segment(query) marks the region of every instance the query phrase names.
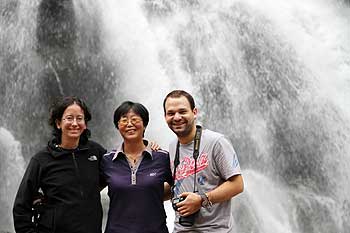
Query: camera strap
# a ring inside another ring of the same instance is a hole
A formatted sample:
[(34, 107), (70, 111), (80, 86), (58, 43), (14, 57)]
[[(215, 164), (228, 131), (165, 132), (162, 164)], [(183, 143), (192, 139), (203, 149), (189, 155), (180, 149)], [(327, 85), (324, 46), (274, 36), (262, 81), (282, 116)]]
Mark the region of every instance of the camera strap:
[[(194, 171), (194, 188), (193, 192), (196, 192), (196, 181), (197, 163), (197, 159), (199, 155), (200, 141), (201, 140), (202, 128), (200, 125), (196, 125), (196, 131), (194, 139), (194, 145), (193, 156), (195, 164)], [(178, 141), (177, 143), (174, 161), (174, 166), (173, 177), (175, 183), (176, 177), (176, 169), (180, 162), (179, 155), (180, 142)], [(172, 198), (175, 191), (173, 190), (175, 185), (174, 184), (171, 190)]]

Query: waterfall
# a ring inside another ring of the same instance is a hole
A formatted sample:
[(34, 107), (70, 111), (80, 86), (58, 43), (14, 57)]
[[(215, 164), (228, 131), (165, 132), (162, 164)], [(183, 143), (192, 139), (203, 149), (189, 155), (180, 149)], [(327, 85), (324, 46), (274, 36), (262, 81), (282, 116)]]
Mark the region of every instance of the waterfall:
[[(128, 99), (143, 103), (150, 111), (150, 122), (145, 137), (158, 141), (165, 149), (174, 135), (167, 127), (163, 118), (162, 102), (166, 93), (175, 88), (185, 89), (193, 94), (199, 108), (199, 120), (206, 127), (225, 134), (231, 141), (238, 153), (245, 183), (245, 192), (234, 198), (235, 229), (239, 232), (252, 232), (345, 233), (350, 227), (350, 144), (350, 26), (350, 2), (346, 0), (297, 0), (293, 1), (253, 0), (226, 0), (220, 1), (200, 0), (140, 0), (134, 1), (94, 0), (3, 0), (0, 4), (0, 132), (1, 151), (12, 151), (1, 155), (1, 164), (11, 164), (17, 177), (21, 177), (24, 165), (39, 147), (44, 145), (50, 134), (47, 122), (48, 105), (55, 96), (75, 94), (85, 99), (93, 115), (91, 123), (92, 138), (111, 149), (119, 139), (112, 123), (113, 110), (123, 101)], [(1, 200), (7, 207), (0, 210), (8, 224), (0, 222), (0, 232), (10, 231), (12, 198), (5, 197), (5, 193), (15, 193), (17, 180), (10, 186), (1, 186)], [(173, 212), (167, 203), (168, 225), (172, 227)], [(1, 165), (1, 177), (9, 177), (9, 168)], [(24, 161), (12, 164), (13, 159)]]
[(1, 158), (0, 169), (1, 178), (0, 185), (1, 189), (0, 190), (1, 217), (0, 222), (1, 227), (0, 232), (9, 232), (13, 230), (12, 211), (12, 207), (17, 189), (21, 179), (21, 177), (24, 172), (25, 166), (25, 162), (22, 156), (20, 148), (20, 143), (14, 139), (13, 135), (7, 130), (1, 127), (0, 128), (0, 148), (1, 152), (0, 154)]

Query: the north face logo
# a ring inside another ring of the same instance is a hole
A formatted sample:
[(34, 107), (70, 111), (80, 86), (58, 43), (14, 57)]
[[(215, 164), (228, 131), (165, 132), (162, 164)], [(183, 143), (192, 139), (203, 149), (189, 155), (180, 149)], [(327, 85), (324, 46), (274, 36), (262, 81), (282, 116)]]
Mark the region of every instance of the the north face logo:
[(92, 156), (88, 157), (88, 160), (91, 161), (97, 161), (97, 157), (95, 155), (91, 155)]

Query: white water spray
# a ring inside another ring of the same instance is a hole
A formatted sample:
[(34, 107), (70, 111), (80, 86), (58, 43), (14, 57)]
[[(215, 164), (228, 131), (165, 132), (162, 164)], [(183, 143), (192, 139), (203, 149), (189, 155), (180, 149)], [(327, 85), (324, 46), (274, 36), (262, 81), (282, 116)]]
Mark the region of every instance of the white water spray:
[[(224, 133), (229, 137), (238, 152), (246, 185), (245, 192), (234, 199), (236, 227), (238, 232), (297, 232), (346, 233), (350, 226), (350, 186), (347, 182), (350, 178), (349, 135), (350, 107), (350, 6), (335, 0), (305, 0), (287, 1), (259, 0), (189, 1), (151, 0), (126, 2), (109, 0), (105, 1), (73, 1), (77, 30), (88, 38), (99, 35), (97, 48), (114, 68), (112, 76), (119, 85), (107, 92), (114, 97), (112, 104), (116, 106), (126, 99), (142, 102), (150, 110), (151, 120), (147, 132), (147, 137), (157, 140), (164, 148), (174, 136), (166, 126), (163, 118), (162, 101), (166, 93), (175, 88), (186, 89), (194, 95), (201, 113), (200, 117), (204, 126)], [(31, 93), (38, 101), (41, 95), (36, 86), (43, 68), (37, 64), (45, 63), (44, 59), (36, 54), (36, 17), (39, 1), (26, 1), (13, 8), (11, 21), (0, 22), (1, 37), (0, 70), (6, 79), (0, 81), (1, 87), (7, 94), (0, 108), (12, 110), (0, 114), (0, 123), (16, 129), (16, 135), (20, 135), (22, 127), (7, 116), (12, 114), (17, 119), (18, 109), (34, 104), (27, 98)], [(71, 83), (63, 76), (57, 76), (61, 67), (55, 66), (54, 78), (59, 77), (59, 92), (64, 93)], [(22, 121), (24, 127), (30, 123), (43, 121), (36, 111), (31, 118), (26, 115)], [(87, 53), (84, 49), (89, 47), (77, 38), (76, 53)], [(90, 89), (96, 88), (97, 81), (83, 87)], [(20, 99), (20, 106), (12, 111), (16, 99)], [(97, 78), (106, 84), (107, 77), (102, 76)], [(77, 73), (77, 77), (84, 78), (85, 72)], [(23, 86), (30, 90), (23, 96)], [(76, 66), (83, 70), (82, 66), (79, 59)], [(13, 72), (8, 67), (13, 64), (15, 68)], [(109, 126), (100, 125), (106, 130)], [(168, 220), (171, 229), (171, 216)]]
[(0, 221), (0, 232), (13, 232), (12, 210), (12, 206), (14, 202), (15, 194), (20, 182), (21, 178), (24, 173), (25, 162), (22, 156), (21, 152), (20, 143), (16, 141), (9, 131), (4, 128), (0, 127), (0, 158), (1, 156), (0, 171), (1, 176), (0, 185), (0, 197), (1, 211), (2, 213)]

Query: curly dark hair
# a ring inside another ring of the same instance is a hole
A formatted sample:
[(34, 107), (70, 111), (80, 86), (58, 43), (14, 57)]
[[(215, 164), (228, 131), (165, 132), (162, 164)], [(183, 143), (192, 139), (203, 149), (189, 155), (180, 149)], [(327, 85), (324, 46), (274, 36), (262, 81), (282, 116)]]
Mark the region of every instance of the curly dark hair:
[[(56, 120), (61, 120), (64, 112), (70, 105), (76, 104), (80, 106), (84, 113), (85, 121), (86, 123), (91, 120), (91, 115), (86, 104), (79, 98), (75, 96), (63, 96), (65, 97), (60, 97), (56, 99), (50, 108), (49, 121), (49, 125), (53, 127), (53, 129), (52, 133), (54, 137), (57, 144), (61, 143), (62, 130), (57, 128), (56, 124)], [(85, 144), (88, 140), (91, 134), (89, 129), (85, 129), (81, 135), (80, 138), (80, 143)]]

